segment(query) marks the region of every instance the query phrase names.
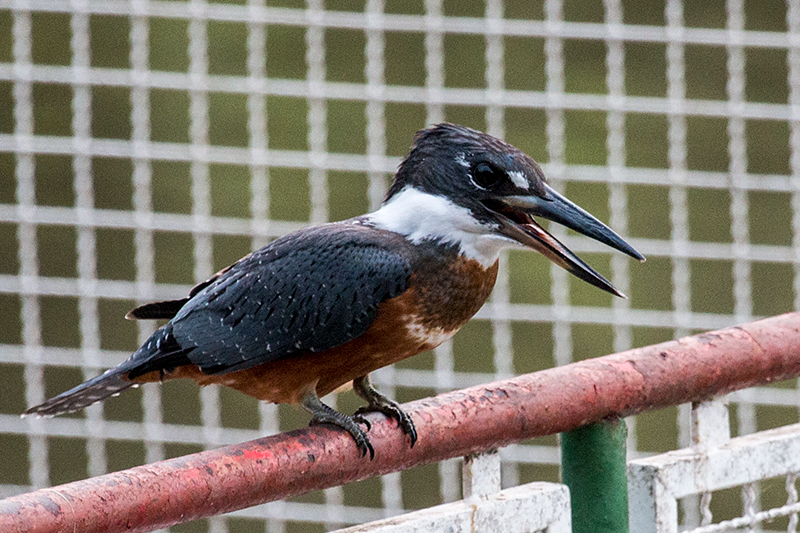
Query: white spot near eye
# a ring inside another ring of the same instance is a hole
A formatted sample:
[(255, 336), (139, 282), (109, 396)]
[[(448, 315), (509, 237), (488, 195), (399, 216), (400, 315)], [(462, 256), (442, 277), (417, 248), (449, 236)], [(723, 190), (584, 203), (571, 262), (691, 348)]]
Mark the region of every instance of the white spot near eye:
[(462, 166), (466, 168), (470, 168), (470, 163), (466, 160), (465, 153), (461, 152), (456, 156), (455, 161)]
[(527, 179), (522, 172), (518, 171), (509, 171), (508, 175), (512, 182), (518, 187), (524, 189), (529, 189), (530, 185)]

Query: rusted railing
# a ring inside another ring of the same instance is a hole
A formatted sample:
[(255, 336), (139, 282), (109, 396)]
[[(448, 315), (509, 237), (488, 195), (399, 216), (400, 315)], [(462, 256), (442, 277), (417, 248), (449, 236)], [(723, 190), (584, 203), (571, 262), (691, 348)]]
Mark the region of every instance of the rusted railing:
[(706, 398), (744, 388), (800, 376), (800, 313), (791, 313), (741, 326), (690, 337), (453, 392), (404, 405), (416, 422), (420, 440), (413, 449), (394, 423), (378, 415), (371, 416), (370, 438), (377, 452), (374, 462), (360, 457), (350, 436), (340, 430), (319, 426), (182, 457), (0, 500), (0, 531), (35, 533), (72, 531), (91, 532), (146, 531), (399, 470), (503, 446), (529, 438), (571, 430), (594, 422)]

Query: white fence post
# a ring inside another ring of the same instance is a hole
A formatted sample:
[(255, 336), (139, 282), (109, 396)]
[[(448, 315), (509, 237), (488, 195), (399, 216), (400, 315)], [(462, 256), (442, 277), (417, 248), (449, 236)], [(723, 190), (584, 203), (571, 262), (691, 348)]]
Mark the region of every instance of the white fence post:
[(500, 477), (501, 467), (499, 455), (496, 450), (483, 454), (471, 455), (465, 458), (462, 466), (464, 499), (456, 502), (441, 505), (341, 530), (336, 533), (420, 533), (424, 532), (527, 533), (543, 532), (550, 533), (571, 533), (571, 516), (569, 492), (567, 487), (561, 484), (538, 482), (501, 490)]

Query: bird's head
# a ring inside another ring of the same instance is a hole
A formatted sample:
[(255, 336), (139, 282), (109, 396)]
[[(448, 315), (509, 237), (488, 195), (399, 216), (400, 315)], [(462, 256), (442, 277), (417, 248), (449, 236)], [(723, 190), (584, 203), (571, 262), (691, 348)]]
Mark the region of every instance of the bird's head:
[(541, 217), (579, 232), (641, 261), (645, 258), (605, 224), (551, 188), (538, 164), (529, 156), (513, 146), (487, 134), (454, 124), (441, 124), (418, 132), (411, 150), (401, 164), (382, 208), (370, 216), (378, 225), (404, 234), (413, 241), (434, 239), (460, 246), (462, 253), (486, 264), (494, 263), (502, 248), (521, 246), (537, 250), (558, 265), (585, 281), (617, 296), (624, 296), (602, 276), (536, 223), (533, 217)]

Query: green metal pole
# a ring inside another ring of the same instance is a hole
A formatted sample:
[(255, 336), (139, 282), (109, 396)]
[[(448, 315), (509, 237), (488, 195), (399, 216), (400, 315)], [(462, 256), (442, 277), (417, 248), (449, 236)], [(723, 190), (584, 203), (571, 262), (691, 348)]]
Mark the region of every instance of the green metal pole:
[(570, 489), (572, 511), (573, 533), (628, 533), (628, 503), (626, 465), (626, 447), (627, 427), (624, 420), (612, 420), (589, 425), (561, 434), (561, 448), (562, 480)]

